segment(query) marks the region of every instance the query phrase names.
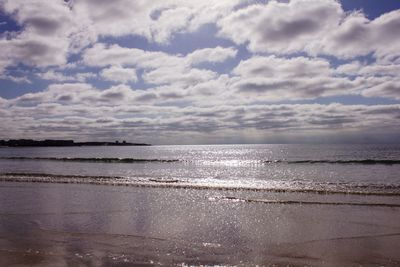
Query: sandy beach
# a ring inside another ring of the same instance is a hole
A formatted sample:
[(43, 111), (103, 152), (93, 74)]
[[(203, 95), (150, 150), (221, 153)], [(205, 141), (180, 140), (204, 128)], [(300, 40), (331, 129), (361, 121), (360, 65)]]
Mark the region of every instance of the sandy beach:
[[(92, 185), (0, 182), (0, 262), (5, 266), (183, 266), (191, 265), (258, 266), (400, 266), (398, 249), (400, 242), (400, 200), (395, 196), (361, 196), (337, 194), (330, 195), (290, 193), (256, 192), (248, 190), (209, 190), (156, 188)], [(366, 205), (352, 205), (362, 202)], [(388, 204), (384, 206), (373, 204)]]

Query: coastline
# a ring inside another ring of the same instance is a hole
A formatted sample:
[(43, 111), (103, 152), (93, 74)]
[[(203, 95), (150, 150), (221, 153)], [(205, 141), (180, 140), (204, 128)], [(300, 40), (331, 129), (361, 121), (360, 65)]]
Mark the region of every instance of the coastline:
[[(204, 190), (155, 187), (118, 187), (102, 185), (11, 182), (2, 181), (0, 185), (0, 229), (1, 241), (0, 260), (7, 265), (30, 265), (37, 264), (41, 266), (90, 265), (120, 266), (138, 264), (143, 266), (166, 265), (190, 265), (287, 266), (346, 266), (373, 265), (396, 266), (400, 263), (397, 247), (400, 242), (399, 207), (361, 206), (299, 205), (240, 201), (244, 199), (299, 199), (312, 201), (316, 194), (289, 192), (263, 192), (240, 190), (225, 191), (210, 189)], [(328, 197), (343, 201), (348, 199), (389, 201), (400, 205), (399, 197), (334, 195)]]

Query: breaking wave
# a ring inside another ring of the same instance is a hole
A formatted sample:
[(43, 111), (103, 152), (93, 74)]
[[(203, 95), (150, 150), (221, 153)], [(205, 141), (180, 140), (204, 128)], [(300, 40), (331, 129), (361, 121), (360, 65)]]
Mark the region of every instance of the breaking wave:
[(257, 191), (291, 193), (336, 194), (374, 195), (389, 196), (400, 196), (400, 185), (394, 184), (360, 184), (338, 183), (304, 182), (298, 181), (288, 181), (280, 183), (270, 183), (267, 181), (263, 183), (246, 184), (242, 183), (233, 183), (223, 180), (206, 181), (201, 179), (197, 179), (187, 180), (171, 178), (147, 178), (107, 176), (62, 175), (39, 173), (4, 173), (0, 175), (0, 182), (26, 182), (49, 183), (86, 184), (121, 186), (150, 187), (162, 188), (191, 189), (235, 190), (248, 190)]
[(355, 202), (338, 202), (316, 201), (290, 200), (275, 200), (259, 198), (243, 198), (228, 196), (219, 196), (215, 197), (210, 197), (209, 200), (214, 201), (222, 200), (236, 202), (256, 203), (269, 204), (295, 205), (319, 205), (342, 206), (363, 206), (372, 207), (370, 206), (378, 207), (382, 207), (399, 208), (400, 204), (392, 203), (377, 203)]
[[(41, 161), (52, 161), (71, 162), (94, 163), (173, 163), (178, 162), (207, 164), (210, 163), (216, 164), (220, 163), (222, 164), (226, 163), (224, 160), (220, 161), (197, 160), (173, 159), (159, 159), (155, 158), (151, 159), (137, 158), (116, 158), (80, 157), (0, 157), (0, 160), (18, 160)], [(244, 164), (248, 163), (265, 164), (348, 164), (371, 165), (379, 164), (384, 165), (393, 165), (400, 164), (400, 160), (392, 159), (362, 159), (360, 160), (281, 160), (249, 161), (243, 160)]]

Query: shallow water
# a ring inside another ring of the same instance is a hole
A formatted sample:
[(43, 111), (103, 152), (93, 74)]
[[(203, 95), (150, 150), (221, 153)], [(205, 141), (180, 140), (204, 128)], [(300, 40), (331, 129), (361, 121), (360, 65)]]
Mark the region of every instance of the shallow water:
[[(0, 186), (0, 262), (6, 266), (200, 266), (399, 266), (400, 260), (398, 249), (400, 238), (400, 208), (392, 206), (329, 205), (310, 202), (341, 203), (362, 203), (367, 200), (371, 203), (390, 203), (400, 205), (399, 198), (391, 196), (327, 195), (244, 191), (173, 189), (100, 186), (76, 184), (39, 184), (2, 182)], [(289, 201), (302, 201), (301, 205)]]
[[(25, 148), (0, 148), (0, 176), (8, 180), (16, 178), (28, 178), (15, 175), (20, 173), (31, 174), (29, 179), (37, 181), (58, 182), (63, 175), (63, 182), (75, 182), (115, 184), (134, 184), (150, 182), (173, 183), (177, 185), (192, 186), (267, 189), (297, 190), (375, 194), (400, 194), (400, 145), (200, 145), (196, 146), (106, 147), (59, 147)], [(93, 179), (94, 175), (108, 178), (106, 179)], [(78, 180), (75, 176), (81, 176)]]

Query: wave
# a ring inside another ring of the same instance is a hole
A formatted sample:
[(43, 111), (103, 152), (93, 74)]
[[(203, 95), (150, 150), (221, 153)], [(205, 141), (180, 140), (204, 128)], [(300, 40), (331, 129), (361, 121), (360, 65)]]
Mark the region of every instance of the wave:
[(169, 178), (137, 178), (113, 176), (94, 176), (72, 175), (62, 175), (39, 173), (0, 173), (0, 182), (22, 182), (45, 183), (89, 184), (102, 185), (123, 186), (146, 187), (166, 188), (187, 189), (235, 190), (243, 190), (260, 191), (282, 193), (301, 193), (324, 194), (342, 194), (365, 195), (390, 196), (400, 196), (400, 185), (396, 185), (390, 184), (386, 185), (382, 184), (376, 185), (361, 185), (343, 184), (321, 183), (308, 183), (300, 184), (297, 182), (274, 185), (268, 184), (234, 184), (221, 180), (215, 182), (193, 181)]
[(75, 162), (99, 163), (143, 163), (156, 162), (165, 163), (178, 162), (181, 160), (175, 159), (152, 159), (130, 158), (83, 158), (57, 157), (1, 157), (0, 159), (7, 160), (17, 160), (52, 161)]
[[(171, 159), (154, 159), (132, 158), (98, 158), (94, 157), (90, 158), (86, 157), (0, 157), (0, 160), (19, 160), (42, 161), (53, 161), (72, 162), (95, 163), (171, 163), (178, 162), (207, 164), (209, 161), (195, 160)], [(362, 159), (360, 160), (274, 160), (258, 161), (258, 163), (271, 164), (350, 164), (373, 165), (377, 164), (386, 165), (393, 165), (400, 164), (400, 160), (384, 159)], [(219, 163), (223, 164), (224, 160)], [(218, 161), (213, 163), (218, 163)]]
[(364, 159), (360, 160), (298, 160), (294, 161), (286, 160), (268, 160), (264, 162), (267, 163), (278, 163), (297, 164), (358, 164), (369, 165), (378, 164), (389, 165), (400, 164), (400, 160), (380, 159)]
[(315, 201), (291, 200), (272, 200), (268, 199), (250, 198), (244, 198), (228, 196), (219, 196), (217, 197), (210, 197), (209, 200), (212, 201), (224, 200), (228, 201), (239, 202), (256, 203), (271, 204), (294, 205), (320, 205), (343, 206), (367, 206), (372, 207), (370, 206), (381, 207), (400, 207), (400, 204), (390, 203), (377, 203), (355, 202), (337, 202)]

